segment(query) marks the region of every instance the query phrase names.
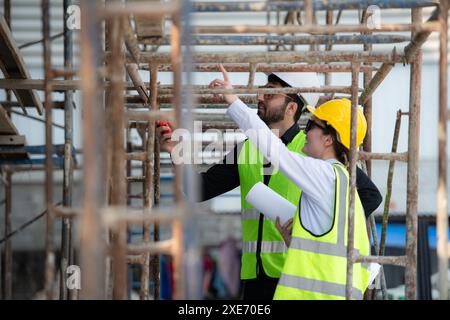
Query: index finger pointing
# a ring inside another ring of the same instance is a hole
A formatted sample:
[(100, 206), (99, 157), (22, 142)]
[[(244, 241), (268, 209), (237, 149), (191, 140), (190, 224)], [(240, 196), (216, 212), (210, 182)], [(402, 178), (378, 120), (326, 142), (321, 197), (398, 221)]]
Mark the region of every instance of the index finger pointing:
[(228, 74), (226, 70), (221, 63), (220, 65), (219, 63), (219, 67), (223, 75), (224, 80), (227, 82), (229, 82), (229, 79)]

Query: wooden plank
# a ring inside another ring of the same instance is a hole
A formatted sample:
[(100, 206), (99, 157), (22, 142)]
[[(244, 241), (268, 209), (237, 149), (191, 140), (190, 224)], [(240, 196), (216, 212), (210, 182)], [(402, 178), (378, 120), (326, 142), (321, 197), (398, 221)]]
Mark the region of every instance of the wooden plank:
[(29, 153), (24, 150), (24, 148), (20, 148), (23, 146), (18, 146), (17, 150), (12, 149), (5, 152), (4, 150), (0, 151), (0, 160), (17, 160), (30, 159), (30, 157)]
[[(164, 15), (155, 19), (143, 16), (135, 16), (135, 25), (136, 33), (138, 41), (142, 41), (150, 38), (157, 40), (158, 38), (162, 38), (164, 34), (164, 29), (165, 19)], [(152, 0), (151, 2), (161, 2), (163, 1), (157, 0)], [(140, 1), (144, 1), (148, 2), (148, 0), (138, 0)], [(136, 0), (132, 1), (136, 3)]]
[(0, 135), (0, 145), (25, 145), (26, 141), (25, 136), (23, 135)]
[(0, 160), (26, 160), (30, 159), (29, 154), (25, 153), (10, 153), (6, 154), (0, 153)]
[(18, 131), (14, 125), (11, 120), (3, 106), (0, 103), (0, 134), (13, 135), (17, 135)]
[[(17, 45), (3, 16), (0, 14), (0, 67), (5, 77), (15, 79), (26, 79), (30, 78), (30, 75)], [(43, 114), (43, 106), (35, 90), (14, 89), (15, 96), (23, 108), (28, 107), (36, 107), (39, 114)]]
[[(31, 89), (43, 91), (44, 89), (44, 80), (40, 79), (0, 79), (0, 89), (31, 90)], [(51, 80), (53, 91), (57, 91), (78, 90), (80, 89), (80, 80)]]

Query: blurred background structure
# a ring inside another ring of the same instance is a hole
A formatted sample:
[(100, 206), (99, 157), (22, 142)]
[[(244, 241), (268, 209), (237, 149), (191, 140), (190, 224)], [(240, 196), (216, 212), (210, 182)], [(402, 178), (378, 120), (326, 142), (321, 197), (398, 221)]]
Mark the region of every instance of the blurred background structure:
[[(239, 297), (240, 201), (238, 189), (201, 204), (193, 204), (185, 199), (198, 191), (192, 170), (205, 170), (245, 138), (225, 113), (227, 104), (214, 94), (222, 91), (206, 87), (211, 80), (221, 77), (217, 65), (222, 62), (243, 101), (255, 108), (257, 92), (321, 92), (321, 101), (344, 96), (363, 106), (369, 125), (363, 149), (351, 152), (382, 192), (385, 200), (368, 221), (373, 249), (368, 260), (383, 263), (383, 270), (367, 299), (449, 299), (448, 189), (447, 185), (448, 31), (448, 1), (402, 0), (346, 1), (178, 1), (0, 0), (0, 36), (0, 151), (2, 210), (0, 215), (1, 281), (2, 299), (219, 299)], [(176, 127), (201, 130), (193, 137), (201, 146), (193, 151), (198, 160), (194, 166), (173, 166), (168, 154), (161, 153), (155, 139), (155, 120), (168, 120)], [(275, 71), (319, 72), (321, 88), (259, 89), (266, 80), (265, 73)], [(81, 271), (81, 291), (78, 285), (77, 271)]]

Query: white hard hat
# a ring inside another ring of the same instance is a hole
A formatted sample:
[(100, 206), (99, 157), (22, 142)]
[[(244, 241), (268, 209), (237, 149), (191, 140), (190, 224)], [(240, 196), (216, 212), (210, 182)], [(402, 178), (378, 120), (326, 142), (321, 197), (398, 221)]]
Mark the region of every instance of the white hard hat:
[[(269, 76), (271, 73), (285, 82), (292, 87), (320, 87), (319, 77), (318, 79), (317, 73), (313, 72), (274, 72), (265, 74)], [(308, 105), (315, 107), (318, 102), (320, 95), (319, 93), (305, 92), (303, 93), (299, 93), (298, 95), (303, 98)]]

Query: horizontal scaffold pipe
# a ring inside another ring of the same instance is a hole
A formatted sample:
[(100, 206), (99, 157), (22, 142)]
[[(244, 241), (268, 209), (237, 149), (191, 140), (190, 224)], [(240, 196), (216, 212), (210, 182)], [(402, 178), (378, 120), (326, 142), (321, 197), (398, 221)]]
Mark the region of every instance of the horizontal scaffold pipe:
[(355, 258), (356, 262), (369, 263), (375, 263), (393, 265), (405, 267), (407, 262), (406, 257), (407, 256), (359, 256)]
[[(297, 63), (301, 62), (310, 63), (339, 62), (359, 61), (368, 63), (383, 62), (403, 63), (404, 55), (393, 52), (392, 53), (380, 52), (372, 52), (340, 51), (334, 51), (282, 52), (261, 52), (249, 53), (244, 55), (240, 54), (227, 52), (211, 53), (199, 53), (193, 54), (192, 59), (194, 63), (268, 63)], [(171, 62), (171, 57), (170, 53), (162, 53), (142, 52), (141, 57), (141, 63), (149, 63), (167, 64)]]
[[(316, 35), (294, 36), (260, 35), (196, 35), (191, 41), (190, 45), (303, 45), (320, 44), (324, 45), (367, 44), (388, 44), (406, 42), (411, 40), (410, 36), (377, 34), (375, 35)], [(167, 36), (162, 39), (145, 39), (141, 42), (146, 44), (171, 45), (170, 41), (170, 37)]]
[(408, 160), (408, 154), (407, 152), (401, 153), (375, 153), (359, 151), (358, 153), (359, 159), (360, 160), (379, 160), (398, 161), (407, 162)]
[(144, 223), (151, 223), (156, 222), (169, 223), (175, 220), (183, 218), (184, 209), (181, 207), (173, 207), (169, 209), (135, 209), (119, 207), (108, 207), (102, 209), (102, 219), (106, 226), (114, 228), (116, 226), (124, 222), (130, 225), (138, 225)]
[[(263, 94), (276, 93), (293, 94), (305, 92), (328, 93), (350, 93), (351, 87), (347, 86), (333, 86), (311, 87), (296, 87), (274, 88), (264, 88), (254, 87), (250, 88), (246, 86), (237, 85), (232, 89), (226, 89), (210, 88), (205, 85), (198, 85), (194, 86), (191, 86), (193, 95), (222, 94)], [(163, 85), (157, 88), (160, 95), (171, 95), (175, 92), (173, 86), (167, 85)]]
[[(347, 86), (324, 86), (322, 87), (301, 87), (273, 88), (244, 88), (222, 89), (200, 88), (194, 88), (193, 93), (196, 94), (259, 94), (278, 93), (293, 94), (305, 92), (326, 93), (351, 93), (351, 87)], [(359, 90), (362, 91), (362, 89)]]
[(362, 33), (385, 32), (422, 32), (429, 31), (431, 32), (440, 30), (440, 26), (437, 21), (418, 24), (383, 24), (375, 29), (368, 25), (357, 25), (353, 24), (349, 25), (268, 25), (244, 25), (222, 26), (197, 26), (192, 28), (192, 32), (195, 34), (232, 34), (236, 33), (241, 34), (250, 33), (254, 34), (257, 33), (296, 34), (300, 33), (323, 34), (348, 33)]
[[(304, 1), (263, 1), (245, 2), (241, 1), (219, 2), (208, 2), (193, 2), (192, 7), (194, 12), (249, 12), (284, 11), (295, 11), (304, 10)], [(375, 1), (363, 0), (317, 0), (312, 2), (314, 10), (364, 9), (371, 5), (375, 5), (382, 9), (387, 8), (409, 8), (436, 6), (439, 1), (421, 0), (379, 0)]]
[[(352, 72), (351, 64), (319, 64), (281, 63), (274, 64), (258, 63), (256, 66), (256, 72), (334, 72)], [(218, 63), (202, 63), (200, 64), (195, 64), (191, 66), (190, 70), (194, 72), (220, 72)], [(224, 66), (228, 72), (250, 72), (250, 63), (223, 63)], [(157, 70), (161, 72), (172, 72), (172, 64), (163, 64)], [(373, 66), (361, 66), (360, 72), (369, 72), (378, 70), (378, 68)], [(149, 70), (150, 66), (144, 64), (140, 69)]]
[(102, 9), (99, 10), (100, 16), (103, 16), (105, 18), (114, 18), (122, 16), (128, 16), (132, 15), (137, 16), (143, 16), (149, 18), (158, 18), (165, 15), (171, 15), (175, 14), (180, 10), (180, 6), (174, 2), (170, 3), (152, 2), (148, 3), (138, 2), (133, 2), (129, 1), (131, 2), (127, 2), (125, 6), (121, 3), (112, 3)]
[[(229, 105), (223, 98), (212, 95), (194, 95), (194, 103), (196, 108), (225, 108)], [(127, 107), (132, 108), (143, 108), (143, 102), (140, 96), (127, 96), (126, 99)], [(168, 108), (173, 108), (173, 95), (158, 95), (158, 101), (161, 105), (160, 104), (161, 109)], [(250, 106), (258, 104), (258, 100), (256, 95), (240, 95), (239, 97), (242, 101)], [(332, 96), (326, 95), (320, 96), (319, 101), (317, 105), (319, 105), (334, 98), (342, 98), (345, 96), (338, 96), (334, 95)]]
[[(275, 93), (284, 93), (309, 92), (333, 93), (334, 92), (347, 93), (349, 88), (344, 86), (328, 86), (313, 88), (253, 88), (241, 87), (237, 86), (234, 90), (208, 88), (207, 86), (193, 86), (193, 94), (214, 94), (229, 93), (233, 92), (238, 94)], [(0, 79), (0, 89), (27, 89), (44, 90), (44, 80), (26, 79)], [(56, 80), (52, 81), (51, 80), (53, 91), (58, 91), (77, 90), (80, 86), (79, 80)], [(172, 86), (164, 86), (158, 91), (162, 94), (173, 94)], [(125, 90), (134, 90), (137, 88), (131, 83), (125, 83)]]
[[(203, 95), (199, 96), (195, 96), (194, 102), (204, 104), (219, 104), (228, 105), (224, 99), (220, 97), (216, 97), (212, 95)], [(167, 104), (171, 104), (173, 99), (173, 95), (158, 95), (158, 103)], [(143, 102), (141, 96), (126, 96), (126, 103), (137, 104), (141, 104), (141, 107)], [(258, 102), (255, 95), (251, 96), (240, 96), (239, 98), (245, 103), (250, 104), (254, 104)], [(165, 106), (161, 106), (162, 109)]]

